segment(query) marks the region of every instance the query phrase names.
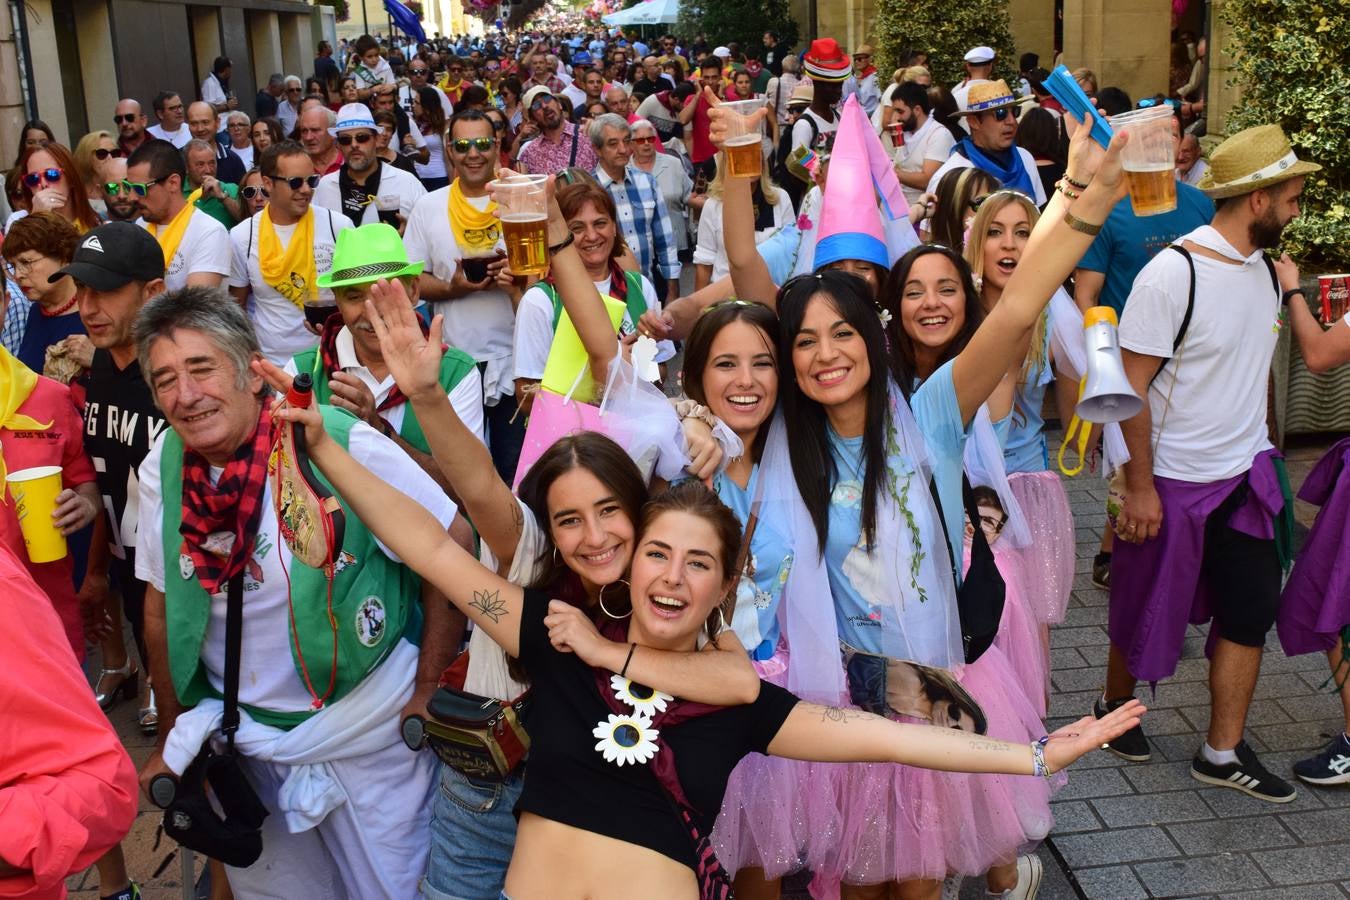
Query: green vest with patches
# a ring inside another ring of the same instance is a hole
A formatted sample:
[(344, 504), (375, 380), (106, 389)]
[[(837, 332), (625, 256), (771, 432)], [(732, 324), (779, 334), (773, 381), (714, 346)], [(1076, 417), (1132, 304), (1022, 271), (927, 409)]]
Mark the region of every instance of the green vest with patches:
[[(643, 289), (643, 276), (638, 272), (624, 271), (626, 294), (625, 304), (627, 315), (635, 329), (641, 317), (647, 310)], [(547, 281), (541, 280), (534, 285), (542, 290), (552, 303), (552, 328), (556, 332), (564, 307), (556, 288)]]
[[(442, 355), (438, 380), (445, 392), (449, 394), (476, 365), (472, 357), (457, 348), (449, 348)], [(295, 354), (293, 360), (297, 372), (310, 372), (313, 376), (313, 392), (318, 403), (327, 404), (330, 400), (329, 374), (323, 371), (321, 355), (317, 347)], [(421, 426), (410, 403), (406, 405), (403, 420), (398, 432), (399, 436), (409, 444), (424, 453), (430, 454), (430, 448)], [(351, 415), (344, 410), (334, 410), (339, 413)]]
[[(403, 637), (419, 644), (421, 631), (420, 580), (410, 569), (391, 560), (378, 547), (373, 536), (343, 502), (346, 511), (342, 561), (332, 584), (332, 610), (338, 637), (337, 676), (328, 704), (341, 699), (375, 669)], [(167, 430), (161, 463), (163, 515), (162, 541), (165, 566), (165, 598), (169, 659), (175, 691), (183, 705), (190, 708), (204, 698), (222, 696), (209, 683), (200, 655), (211, 610), (211, 598), (183, 561), (183, 543), (181, 538), (183, 443), (173, 429)], [(288, 625), (292, 660), (298, 679), (303, 679), (296, 643), (297, 634), (312, 688), (322, 695), (332, 674), (333, 634), (327, 611), (328, 586), (323, 572), (292, 559), (288, 575), (294, 620)], [(256, 722), (288, 729), (307, 719), (314, 711), (278, 712), (240, 704)], [(354, 417), (324, 405), (320, 408), (328, 434), (346, 449)], [(245, 617), (249, 615), (247, 588), (243, 596)], [(260, 515), (276, 517), (268, 503)], [(315, 467), (316, 474), (327, 487), (333, 488)]]

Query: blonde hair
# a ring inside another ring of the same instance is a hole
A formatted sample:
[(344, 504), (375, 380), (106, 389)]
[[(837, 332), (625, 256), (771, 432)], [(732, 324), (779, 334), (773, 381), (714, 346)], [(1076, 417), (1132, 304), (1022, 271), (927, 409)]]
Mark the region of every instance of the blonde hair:
[[(1001, 189), (987, 196), (981, 204), (969, 228), (969, 236), (965, 244), (963, 255), (982, 291), (984, 275), (985, 244), (996, 216), (1009, 206), (1016, 204), (1021, 206), (1031, 228), (1036, 226), (1040, 214), (1033, 201), (1020, 191)], [(1019, 382), (1025, 384), (1032, 377), (1041, 373), (1048, 364), (1044, 348), (1048, 319), (1048, 308), (1037, 319), (1032, 331), (1029, 351), (1022, 365)]]
[(72, 154), (75, 165), (80, 178), (87, 183), (94, 181), (95, 172), (94, 168), (95, 152), (104, 138), (116, 142), (110, 131), (101, 130), (87, 133), (77, 144)]
[(903, 69), (898, 73), (897, 82), (899, 84), (911, 82), (917, 82), (920, 78), (925, 77), (931, 78), (931, 74), (925, 66), (920, 65), (916, 65)]
[[(718, 149), (716, 156), (716, 172), (707, 189), (707, 197), (718, 197), (723, 193), (727, 167), (725, 152)], [(760, 188), (767, 202), (773, 205), (778, 203), (780, 189), (772, 179), (768, 166), (763, 166), (759, 182)]]

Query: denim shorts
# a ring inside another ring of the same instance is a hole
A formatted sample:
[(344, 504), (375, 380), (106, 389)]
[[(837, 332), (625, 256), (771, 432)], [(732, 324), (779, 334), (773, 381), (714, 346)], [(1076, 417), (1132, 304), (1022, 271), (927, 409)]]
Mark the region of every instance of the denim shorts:
[(430, 900), (500, 900), (515, 841), (517, 825), (513, 811), (523, 786), (523, 770), (518, 770), (502, 782), (486, 781), (470, 777), (451, 767), (441, 764), (439, 786), (433, 807), (428, 871), (422, 885), (422, 894)]

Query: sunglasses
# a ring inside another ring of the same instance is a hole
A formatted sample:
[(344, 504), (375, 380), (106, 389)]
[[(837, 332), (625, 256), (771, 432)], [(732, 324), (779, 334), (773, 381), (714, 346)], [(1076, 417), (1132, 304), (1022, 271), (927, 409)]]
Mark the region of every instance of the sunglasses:
[(292, 177), (270, 176), (274, 183), (278, 182), (286, 184), (292, 191), (296, 191), (300, 189), (302, 185), (307, 185), (312, 189), (316, 189), (321, 177), (317, 174), (313, 174), (308, 176), (296, 176)]
[(999, 123), (1005, 120), (1012, 114), (1012, 107), (1005, 106), (982, 114), (992, 115)]
[(36, 189), (41, 183), (53, 184), (58, 183), (63, 179), (63, 174), (60, 169), (54, 168), (49, 168), (36, 172), (28, 173), (23, 176), (23, 183), (30, 189)]
[(339, 145), (345, 147), (351, 146), (354, 142), (357, 144), (364, 145), (372, 141), (374, 137), (370, 132), (360, 132), (354, 135), (350, 134), (345, 134), (337, 136), (336, 140)]
[(555, 102), (552, 96), (537, 97), (531, 104), (530, 109), (532, 111), (538, 110), (551, 102)]
[(1145, 98), (1138, 101), (1137, 108), (1142, 109), (1151, 108), (1164, 103), (1176, 109), (1180, 109), (1181, 105), (1181, 101), (1173, 98), (1167, 98), (1163, 99), (1155, 98)]
[(302, 93), (303, 89), (300, 87), (286, 87), (286, 93)]
[[(260, 197), (265, 199), (270, 196), (267, 190), (260, 186), (247, 186), (240, 189), (240, 195), (248, 200), (254, 200)], [(314, 176), (317, 182), (317, 176)]]
[(164, 178), (158, 178), (145, 183), (133, 182), (126, 180), (122, 182), (123, 187), (128, 190), (140, 198), (146, 197), (150, 188), (161, 182)]
[(428, 74), (430, 70), (427, 68), (410, 68), (407, 72), (411, 75), (424, 75)]
[(654, 144), (656, 140), (656, 136), (646, 136), (642, 137), (635, 137), (631, 138), (632, 143), (637, 144)]
[(482, 137), (483, 138), (465, 139), (457, 139), (451, 142), (451, 147), (455, 153), (463, 155), (469, 153), (470, 149), (475, 149), (482, 153), (486, 153), (496, 144), (496, 139), (492, 138)]
[(94, 151), (97, 159), (104, 161), (110, 158), (123, 158), (123, 153), (120, 148), (113, 149), (99, 148)]
[(114, 115), (114, 122), (118, 124), (129, 124), (133, 122), (138, 118), (137, 114)]

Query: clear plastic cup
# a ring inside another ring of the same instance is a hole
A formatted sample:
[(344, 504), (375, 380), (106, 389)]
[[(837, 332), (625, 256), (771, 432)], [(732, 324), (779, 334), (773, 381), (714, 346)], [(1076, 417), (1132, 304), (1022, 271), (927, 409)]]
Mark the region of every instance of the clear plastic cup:
[(730, 177), (760, 178), (762, 173), (763, 159), (763, 137), (758, 122), (752, 122), (750, 117), (766, 105), (766, 98), (723, 102), (720, 108), (727, 113), (725, 120), (726, 134), (721, 145), (725, 154)]
[(33, 563), (47, 563), (62, 559), (68, 554), (66, 536), (57, 528), (53, 519), (57, 496), (62, 492), (62, 466), (43, 466), (9, 472), (6, 479), (29, 559)]
[(1157, 106), (1134, 110), (1110, 117), (1112, 130), (1130, 132), (1130, 141), (1123, 149), (1121, 157), (1127, 180), (1132, 207), (1136, 216), (1148, 216), (1173, 211), (1176, 207), (1175, 157), (1177, 144), (1173, 130), (1171, 105), (1163, 103)]
[(502, 224), (503, 237), (507, 248), (508, 264), (514, 275), (543, 275), (548, 269), (546, 174), (524, 174), (495, 180), (493, 195), (498, 205)]

